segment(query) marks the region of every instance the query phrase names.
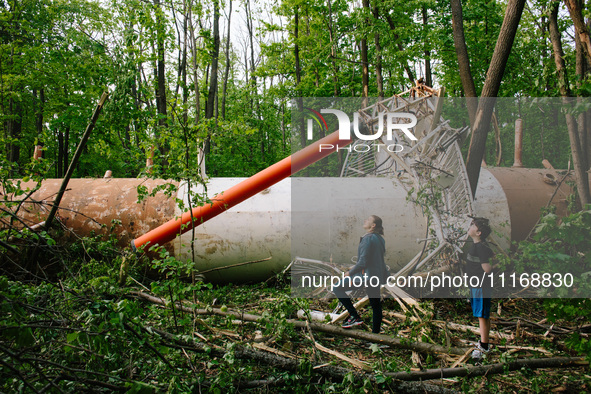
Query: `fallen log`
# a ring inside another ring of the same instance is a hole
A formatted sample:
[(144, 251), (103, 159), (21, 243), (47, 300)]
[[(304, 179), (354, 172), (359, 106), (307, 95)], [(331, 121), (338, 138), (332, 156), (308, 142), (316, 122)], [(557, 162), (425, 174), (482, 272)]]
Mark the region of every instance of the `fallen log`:
[[(234, 357), (238, 359), (245, 359), (270, 365), (274, 367), (292, 372), (301, 372), (303, 359), (288, 359), (277, 355), (248, 348), (241, 345), (237, 345), (233, 347)], [(144, 330), (149, 333), (156, 333), (162, 337), (169, 340), (187, 350), (199, 352), (207, 352), (211, 355), (222, 358), (229, 352), (219, 347), (211, 347), (205, 344), (188, 340), (154, 327), (144, 327)], [(336, 381), (342, 381), (347, 375), (351, 374), (360, 382), (368, 378), (375, 383), (375, 375), (368, 373), (364, 373), (331, 365), (325, 364), (317, 367), (309, 368), (310, 373), (317, 374)], [(451, 390), (435, 385), (416, 382), (393, 381), (387, 383), (388, 387), (396, 392), (407, 393), (413, 394), (436, 393), (456, 393), (456, 391)], [(276, 379), (271, 379), (268, 381), (273, 381)]]
[[(434, 324), (442, 328), (445, 327), (449, 328), (451, 330), (466, 332), (470, 332), (480, 336), (480, 332), (478, 327), (470, 326), (451, 322), (443, 321), (433, 321), (433, 325)], [(499, 331), (491, 330), (489, 336), (492, 338), (499, 339), (513, 340), (515, 336), (503, 333)]]
[(561, 357), (556, 358), (520, 359), (506, 363), (499, 363), (480, 366), (469, 366), (454, 368), (445, 368), (431, 369), (413, 372), (389, 372), (383, 374), (396, 380), (412, 381), (438, 379), (456, 377), (471, 377), (495, 374), (518, 370), (524, 367), (532, 369), (551, 368), (588, 367), (590, 363), (582, 357), (575, 358)]
[[(423, 342), (415, 342), (405, 339), (397, 338), (382, 334), (376, 334), (359, 330), (347, 329), (327, 324), (315, 323), (309, 323), (310, 329), (320, 332), (357, 339), (388, 346), (416, 351), (421, 353), (436, 354), (443, 354), (464, 355), (468, 348), (449, 347)], [(235, 311), (223, 311), (218, 308), (208, 308), (192, 309), (177, 303), (176, 308), (197, 315), (211, 315), (230, 316), (240, 320), (252, 322), (260, 322), (266, 319), (261, 316)], [(132, 294), (161, 305), (167, 305), (166, 301), (160, 298), (155, 297), (142, 292), (132, 292)], [(307, 322), (293, 319), (287, 319), (286, 322), (294, 325), (294, 327), (305, 329)]]

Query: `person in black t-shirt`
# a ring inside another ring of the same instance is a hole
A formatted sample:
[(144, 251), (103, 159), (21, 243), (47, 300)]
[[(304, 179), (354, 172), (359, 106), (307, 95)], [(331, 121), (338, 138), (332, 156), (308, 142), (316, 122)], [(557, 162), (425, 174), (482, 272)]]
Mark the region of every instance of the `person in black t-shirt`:
[[(487, 218), (474, 218), (468, 230), (468, 234), (472, 239), (473, 243), (467, 253), (467, 258), (466, 273), (471, 284), (472, 285), (479, 282), (480, 286), (470, 288), (470, 294), (473, 316), (478, 318), (479, 323), (480, 339), (476, 345), (472, 353), (472, 358), (476, 360), (482, 359), (490, 349), (489, 344), (490, 320), (491, 294), (490, 281), (487, 276), (492, 272), (492, 267), (489, 261), (494, 254), (484, 239), (491, 233)], [(469, 279), (476, 276), (479, 280), (473, 279)]]

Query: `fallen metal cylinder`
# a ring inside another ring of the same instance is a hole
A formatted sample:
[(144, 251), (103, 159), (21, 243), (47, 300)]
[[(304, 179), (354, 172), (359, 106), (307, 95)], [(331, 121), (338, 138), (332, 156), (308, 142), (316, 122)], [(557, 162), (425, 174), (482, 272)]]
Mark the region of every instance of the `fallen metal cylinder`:
[[(147, 245), (162, 245), (174, 239), (177, 235), (185, 233), (194, 227), (200, 225), (230, 208), (246, 200), (256, 194), (330, 154), (338, 149), (352, 143), (351, 139), (339, 139), (339, 131), (335, 132), (319, 140), (288, 157), (270, 166), (249, 178), (245, 179), (214, 197), (208, 203), (194, 208), (189, 212), (182, 213), (179, 218), (173, 219), (134, 240), (131, 245), (135, 250)], [(320, 149), (322, 145), (333, 147), (329, 149)]]
[[(284, 269), (295, 256), (305, 257), (351, 265), (351, 257), (356, 255), (364, 219), (372, 213), (381, 216), (384, 222), (388, 264), (394, 269), (402, 266), (421, 250), (423, 244), (416, 239), (425, 238), (427, 221), (420, 208), (407, 201), (407, 189), (388, 178), (303, 178), (290, 177), (262, 190), (250, 198), (164, 245), (175, 256), (185, 261), (194, 261), (195, 268), (213, 282), (243, 282), (263, 280)], [(169, 198), (160, 192), (137, 203), (137, 187), (141, 185), (149, 192), (167, 181), (159, 180), (109, 178), (105, 179), (72, 179), (61, 203), (58, 218), (67, 230), (64, 234), (66, 241), (79, 242), (77, 237), (94, 233), (115, 236), (121, 247), (127, 247), (131, 241), (181, 214), (174, 198), (187, 201), (187, 184), (172, 184), (179, 187), (177, 194)], [(561, 177), (555, 170), (516, 168), (483, 168), (474, 206), (476, 215), (488, 217), (503, 247), (509, 247), (510, 242), (525, 239), (539, 218), (541, 208), (546, 206), (551, 198), (560, 216), (566, 213), (567, 197), (572, 191), (566, 182), (559, 183)], [(43, 222), (62, 180), (49, 179), (21, 207), (17, 215), (30, 226)], [(206, 189), (210, 198), (242, 182), (244, 178), (211, 178)], [(292, 198), (293, 188), (298, 188), (297, 201)]]

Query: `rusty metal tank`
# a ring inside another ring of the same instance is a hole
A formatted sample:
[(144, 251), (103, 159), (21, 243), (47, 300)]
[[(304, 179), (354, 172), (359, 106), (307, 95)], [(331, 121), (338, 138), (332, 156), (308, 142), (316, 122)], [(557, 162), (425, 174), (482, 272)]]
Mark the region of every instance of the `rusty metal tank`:
[[(291, 177), (278, 183), (170, 242), (166, 247), (180, 259), (194, 261), (196, 268), (213, 282), (242, 282), (262, 280), (284, 269), (295, 256), (350, 264), (351, 257), (356, 255), (359, 238), (363, 234), (362, 221), (371, 214), (382, 216), (387, 248), (386, 262), (394, 269), (401, 267), (420, 251), (423, 244), (417, 241), (425, 237), (427, 221), (420, 208), (407, 201), (408, 191), (399, 184), (387, 178), (303, 178)], [(113, 232), (122, 247), (128, 247), (133, 239), (181, 214), (174, 197), (187, 201), (187, 185), (172, 183), (179, 188), (176, 196), (167, 197), (162, 191), (138, 203), (137, 186), (145, 187), (148, 192), (168, 182), (163, 180), (129, 179), (72, 179), (62, 201), (59, 218), (66, 228), (79, 235)], [(514, 168), (483, 168), (474, 205), (476, 215), (490, 218), (498, 240), (505, 249), (514, 241), (525, 239), (539, 218), (540, 210), (551, 200), (560, 215), (566, 212), (566, 197), (572, 192), (566, 182), (557, 185), (560, 175), (553, 170)], [(49, 211), (49, 205), (60, 187), (61, 179), (43, 181), (42, 187), (21, 208), (19, 214), (29, 226), (42, 222)], [(207, 185), (208, 196), (212, 197), (239, 182), (243, 178), (212, 178)], [(76, 243), (76, 237), (65, 233), (69, 240)]]
[(516, 242), (526, 239), (539, 220), (543, 208), (552, 205), (556, 207), (556, 213), (560, 216), (567, 215), (567, 197), (573, 193), (571, 188), (563, 178), (562, 172), (555, 170), (523, 168), (507, 168), (493, 167), (491, 168), (482, 168), (478, 187), (473, 207), (476, 214), (490, 219), (492, 228), (498, 234), (497, 238), (503, 248), (509, 248), (511, 242)]

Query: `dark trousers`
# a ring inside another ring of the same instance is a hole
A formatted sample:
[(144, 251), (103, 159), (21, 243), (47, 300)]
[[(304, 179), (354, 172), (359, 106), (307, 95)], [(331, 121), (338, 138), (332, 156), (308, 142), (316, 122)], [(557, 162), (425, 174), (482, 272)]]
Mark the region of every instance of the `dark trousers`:
[[(368, 296), (372, 310), (372, 333), (379, 333), (381, 328), (382, 316), (382, 309), (380, 291), (380, 287), (363, 287), (363, 288)], [(359, 315), (346, 291), (359, 288), (348, 285), (350, 281), (346, 280), (342, 283), (340, 283), (333, 288), (333, 292), (349, 313), (353, 317), (359, 318)]]

